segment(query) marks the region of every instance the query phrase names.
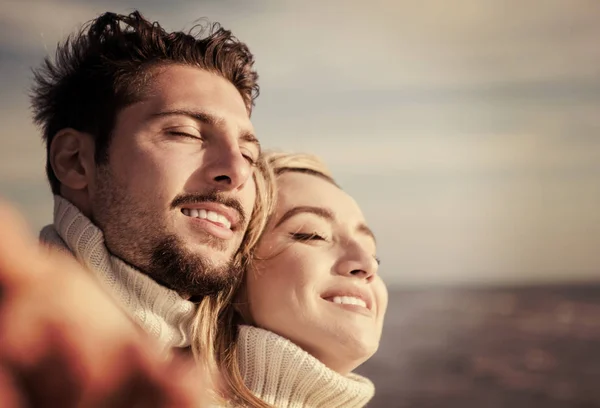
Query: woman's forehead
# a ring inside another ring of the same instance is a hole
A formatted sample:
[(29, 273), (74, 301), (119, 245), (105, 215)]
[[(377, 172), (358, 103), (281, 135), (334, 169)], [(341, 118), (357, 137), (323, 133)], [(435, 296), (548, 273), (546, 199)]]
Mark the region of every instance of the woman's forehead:
[(354, 199), (344, 191), (330, 182), (318, 176), (307, 174), (289, 172), (281, 175), (277, 178), (278, 192), (277, 214), (281, 214), (295, 207), (304, 206), (320, 207), (330, 211), (341, 219), (363, 221), (364, 217), (360, 208)]

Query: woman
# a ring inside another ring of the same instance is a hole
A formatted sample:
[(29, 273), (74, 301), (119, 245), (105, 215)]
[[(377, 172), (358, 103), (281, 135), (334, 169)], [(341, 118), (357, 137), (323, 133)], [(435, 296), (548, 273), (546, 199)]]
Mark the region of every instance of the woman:
[(323, 164), (313, 156), (296, 154), (270, 154), (268, 158), (277, 179), (278, 189), (276, 207), (256, 248), (244, 279), (232, 293), (204, 300), (200, 305), (195, 333), (194, 354), (204, 362), (220, 370), (221, 376), (219, 391), (221, 405), (259, 407), (363, 407), (374, 393), (373, 384), (367, 379), (350, 372), (371, 357), (378, 347), (387, 303), (387, 290), (377, 273), (378, 263), (374, 236), (365, 223), (361, 210), (352, 198), (338, 187)]

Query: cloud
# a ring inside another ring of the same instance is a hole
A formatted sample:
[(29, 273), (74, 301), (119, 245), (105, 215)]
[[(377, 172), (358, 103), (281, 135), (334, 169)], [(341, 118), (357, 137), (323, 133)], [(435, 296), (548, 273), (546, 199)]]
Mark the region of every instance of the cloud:
[[(571, 80), (597, 78), (597, 65), (600, 55), (596, 42), (600, 29), (596, 23), (600, 13), (598, 3), (578, 0), (576, 5), (559, 1), (534, 1), (524, 5), (517, 0), (501, 2), (489, 1), (460, 1), (445, 4), (437, 1), (412, 2), (408, 1), (328, 2), (317, 7), (306, 7), (304, 3), (287, 2), (272, 12), (265, 12), (258, 27), (252, 17), (246, 20), (253, 28), (248, 33), (249, 42), (260, 44), (268, 41), (271, 52), (262, 56), (260, 64), (265, 73), (291, 90), (325, 83), (330, 88), (357, 89), (398, 89), (420, 85), (439, 87), (484, 86), (499, 82), (520, 82), (563, 79)], [(244, 31), (245, 25), (240, 23), (240, 30)]]
[(0, 47), (5, 50), (10, 50), (23, 56), (53, 54), (57, 43), (73, 31), (77, 30), (82, 23), (94, 17), (96, 13), (96, 7), (91, 6), (87, 3), (70, 1), (25, 1), (7, 0), (0, 11)]
[(206, 2), (178, 1), (167, 6), (159, 2), (131, 1), (125, 6), (119, 2), (29, 1), (11, 0), (0, 11), (1, 27), (0, 46), (28, 52), (52, 51), (56, 41), (102, 11), (110, 10), (126, 12), (138, 7), (153, 19), (158, 19), (170, 29), (189, 27), (196, 18), (205, 17), (222, 23), (250, 45), (257, 56), (257, 64), (268, 88), (294, 89), (317, 88), (323, 85), (330, 89), (401, 89), (405, 87), (455, 87), (488, 86), (495, 83), (559, 80), (578, 81), (597, 81), (600, 50), (595, 41), (600, 36), (600, 4), (592, 1), (537, 0), (524, 4), (517, 0), (499, 2), (492, 0), (461, 0), (448, 4), (432, 0), (420, 2), (375, 0), (367, 3), (356, 1), (305, 2), (285, 1), (212, 1)]

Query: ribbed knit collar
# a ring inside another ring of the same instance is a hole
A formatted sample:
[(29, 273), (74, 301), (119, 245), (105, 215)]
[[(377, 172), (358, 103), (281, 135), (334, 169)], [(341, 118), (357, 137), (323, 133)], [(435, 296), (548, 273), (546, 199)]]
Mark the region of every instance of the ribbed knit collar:
[(160, 285), (149, 277), (110, 253), (106, 247), (102, 231), (67, 200), (59, 196), (54, 196), (54, 223), (43, 228), (40, 234), (41, 240), (69, 250), (93, 275), (124, 310), (143, 328), (165, 347), (187, 347), (190, 343), (191, 324), (196, 311), (196, 305), (180, 297), (178, 293)]
[(330, 369), (317, 359), (290, 341), (272, 332), (246, 325), (240, 327), (237, 346), (238, 358), (242, 376), (247, 386), (256, 396), (278, 408), (357, 408), (365, 406), (374, 394), (374, 384), (369, 380), (356, 374), (342, 375)]

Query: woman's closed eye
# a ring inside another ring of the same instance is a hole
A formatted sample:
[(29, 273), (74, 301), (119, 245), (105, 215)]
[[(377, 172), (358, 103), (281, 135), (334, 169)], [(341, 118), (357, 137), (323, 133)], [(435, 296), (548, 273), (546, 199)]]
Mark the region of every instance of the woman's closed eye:
[[(290, 235), (294, 240), (301, 241), (327, 241), (327, 239), (323, 236), (316, 232), (309, 233), (297, 232), (292, 232), (294, 233), (290, 233)], [(377, 255), (373, 255), (373, 258), (378, 266), (382, 263), (380, 259)]]
[(309, 233), (295, 232), (294, 233), (290, 233), (290, 235), (294, 240), (301, 241), (312, 241), (310, 240), (319, 241), (326, 241), (326, 238), (316, 232)]

